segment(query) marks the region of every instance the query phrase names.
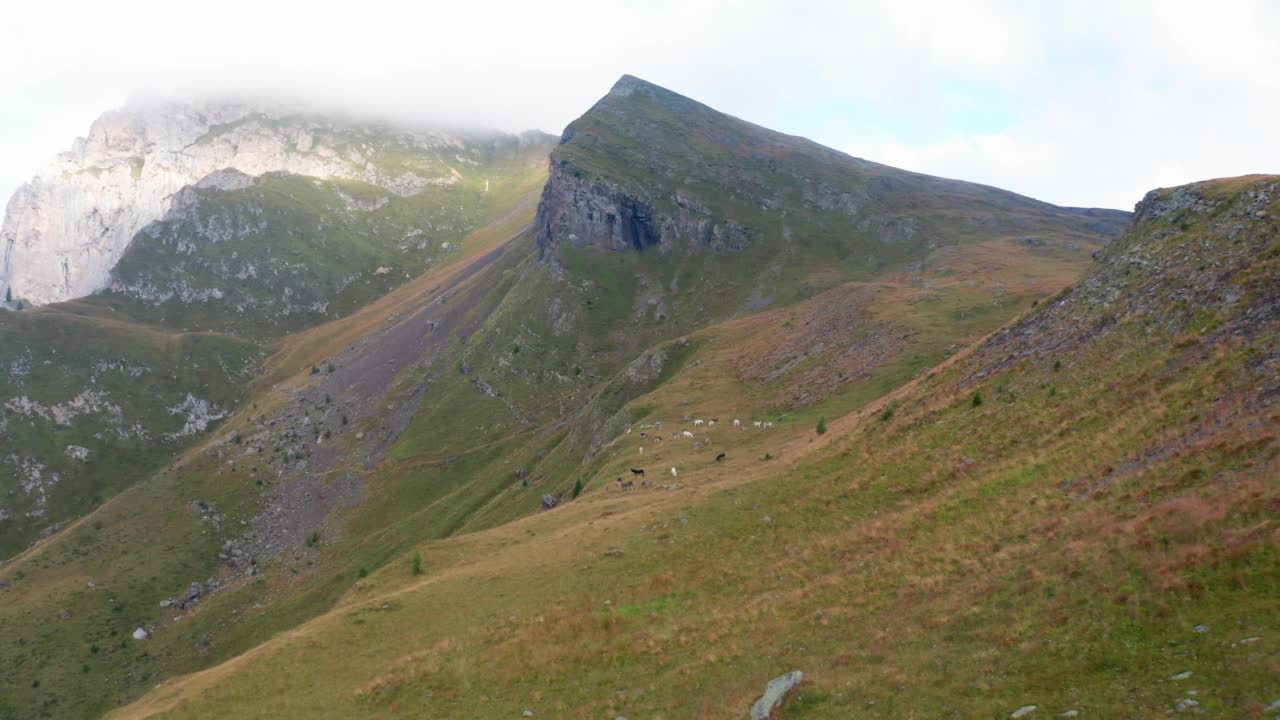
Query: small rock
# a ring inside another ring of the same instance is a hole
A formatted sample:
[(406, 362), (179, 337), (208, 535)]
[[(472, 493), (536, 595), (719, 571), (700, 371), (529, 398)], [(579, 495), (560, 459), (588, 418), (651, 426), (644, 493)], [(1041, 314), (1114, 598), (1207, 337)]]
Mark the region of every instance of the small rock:
[(1183, 712), (1199, 706), (1198, 701), (1188, 698), (1178, 700), (1175, 704), (1175, 710), (1179, 712)]
[(1270, 704), (1267, 708), (1264, 709), (1264, 714), (1280, 713), (1280, 698)]
[(803, 681), (803, 673), (797, 670), (775, 678), (767, 683), (764, 693), (752, 706), (750, 712), (750, 720), (769, 720), (774, 710), (782, 704), (787, 694)]
[(1076, 709), (1072, 709), (1064, 712), (1060, 714), (1060, 717), (1069, 718), (1074, 718), (1079, 716), (1080, 711)]
[(59, 618), (64, 620), (69, 619), (73, 616), (72, 612), (69, 608), (65, 608), (59, 613)]
[(1205, 633), (1208, 631), (1208, 627), (1203, 624), (1199, 624), (1194, 626), (1193, 630), (1198, 633)]
[(1191, 671), (1184, 671), (1171, 676), (1170, 676), (1169, 680), (1184, 680), (1189, 678), (1193, 675)]
[(534, 713), (530, 710), (525, 708), (522, 712), (522, 716), (525, 717), (533, 717)]
[(132, 634), (133, 639), (138, 640), (146, 640), (149, 636), (149, 634), (144, 628), (138, 627)]
[(1017, 709), (1011, 713), (1010, 718), (1014, 720), (1027, 716), (1036, 710), (1038, 706), (1034, 705), (1026, 705)]
[(547, 494), (542, 496), (541, 501), (541, 509), (545, 511), (555, 508), (559, 503), (560, 499), (558, 495), (552, 494)]

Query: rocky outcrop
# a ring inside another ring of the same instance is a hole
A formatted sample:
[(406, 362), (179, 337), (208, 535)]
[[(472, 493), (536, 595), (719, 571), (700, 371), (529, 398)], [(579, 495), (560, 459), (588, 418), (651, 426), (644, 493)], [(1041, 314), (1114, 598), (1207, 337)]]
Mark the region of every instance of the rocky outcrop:
[(804, 674), (800, 671), (794, 671), (777, 677), (767, 683), (764, 694), (752, 705), (750, 712), (750, 720), (767, 720), (773, 716), (774, 711), (782, 705), (788, 693), (803, 682)]
[(665, 199), (663, 204), (672, 208), (666, 212), (658, 211), (655, 200), (642, 193), (630, 191), (602, 176), (587, 176), (553, 157), (549, 179), (544, 189), (536, 221), (538, 249), (541, 257), (548, 257), (548, 252), (560, 244), (617, 251), (645, 251), (651, 248), (663, 253), (678, 249), (729, 252), (743, 250), (752, 240), (752, 232), (730, 219), (718, 217), (696, 201), (676, 193)]
[(394, 161), (397, 152), (427, 150), (451, 157), (465, 146), (460, 138), (436, 132), (410, 132), (369, 125), (354, 125), (232, 103), (143, 102), (100, 116), (86, 138), (82, 138), (10, 198), (0, 235), (0, 297), (36, 305), (82, 296), (107, 286), (109, 274), (139, 229), (164, 216), (188, 185), (200, 184), (225, 190), (243, 186), (246, 177), (275, 172), (364, 181), (401, 196), (411, 196), (430, 186), (456, 183), (460, 175), (444, 162), (406, 167)]

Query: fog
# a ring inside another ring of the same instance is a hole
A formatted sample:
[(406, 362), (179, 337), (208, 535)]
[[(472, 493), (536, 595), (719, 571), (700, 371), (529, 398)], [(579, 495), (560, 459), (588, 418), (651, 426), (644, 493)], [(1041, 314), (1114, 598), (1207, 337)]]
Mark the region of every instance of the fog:
[(936, 3), (896, 0), (861, 2), (668, 1), (518, 2), (279, 2), (231, 0), (196, 5), (148, 0), (95, 3), (55, 0), (7, 7), (5, 41), (0, 46), (0, 196), (5, 197), (87, 129), (96, 115), (140, 95), (238, 94), (288, 98), (314, 107), (429, 124), (476, 125), (511, 131), (539, 129), (554, 133), (590, 106), (623, 73), (635, 74), (762, 125), (807, 137), (862, 157), (925, 172), (985, 182), (1060, 204), (1131, 207), (1146, 189), (1213, 176), (1280, 171), (1280, 144), (1272, 141), (1280, 103), (1280, 6), (1257, 2), (1177, 3), (1088, 0), (1060, 8), (1015, 2)]

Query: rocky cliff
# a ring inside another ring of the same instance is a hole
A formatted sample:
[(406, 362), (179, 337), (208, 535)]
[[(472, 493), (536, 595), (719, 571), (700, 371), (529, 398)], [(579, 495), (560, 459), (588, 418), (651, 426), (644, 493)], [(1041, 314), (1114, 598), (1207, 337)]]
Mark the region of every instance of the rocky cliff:
[(179, 191), (220, 170), (233, 169), (252, 177), (271, 172), (362, 181), (401, 197), (413, 196), (430, 187), (455, 184), (472, 162), (465, 151), (476, 138), (435, 131), (413, 131), (302, 115), (283, 110), (265, 110), (238, 102), (142, 102), (100, 116), (88, 133), (10, 198), (0, 236), (0, 297), (36, 305), (87, 295), (109, 285), (111, 272), (138, 230), (166, 215)]

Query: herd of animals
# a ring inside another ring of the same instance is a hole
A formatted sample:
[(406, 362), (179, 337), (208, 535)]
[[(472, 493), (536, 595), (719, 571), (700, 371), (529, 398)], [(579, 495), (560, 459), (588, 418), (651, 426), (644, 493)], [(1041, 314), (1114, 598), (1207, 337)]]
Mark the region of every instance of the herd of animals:
[[(642, 443), (647, 441), (653, 444), (661, 444), (664, 440), (660, 432), (649, 433), (653, 430), (661, 430), (662, 422), (656, 422), (637, 426)], [(628, 491), (634, 489), (636, 478), (645, 478), (645, 468), (633, 468), (629, 469), (633, 479), (624, 481), (620, 476), (614, 481), (618, 489)], [(719, 423), (718, 418), (706, 419), (699, 418), (692, 421), (693, 427), (712, 427)], [(694, 439), (695, 435), (692, 431), (685, 429), (671, 434), (671, 440)], [(752, 420), (750, 425), (756, 429), (771, 429), (775, 427), (774, 421)], [(740, 430), (747, 426), (738, 419), (733, 419), (732, 427)], [(728, 457), (724, 451), (714, 457), (716, 463), (725, 461)], [(678, 477), (680, 471), (673, 465), (670, 470), (671, 477)], [(641, 488), (649, 487), (648, 480), (641, 480)], [(645, 447), (643, 443), (639, 447), (639, 454), (644, 455)], [(625, 434), (631, 435), (633, 428), (628, 427)]]

